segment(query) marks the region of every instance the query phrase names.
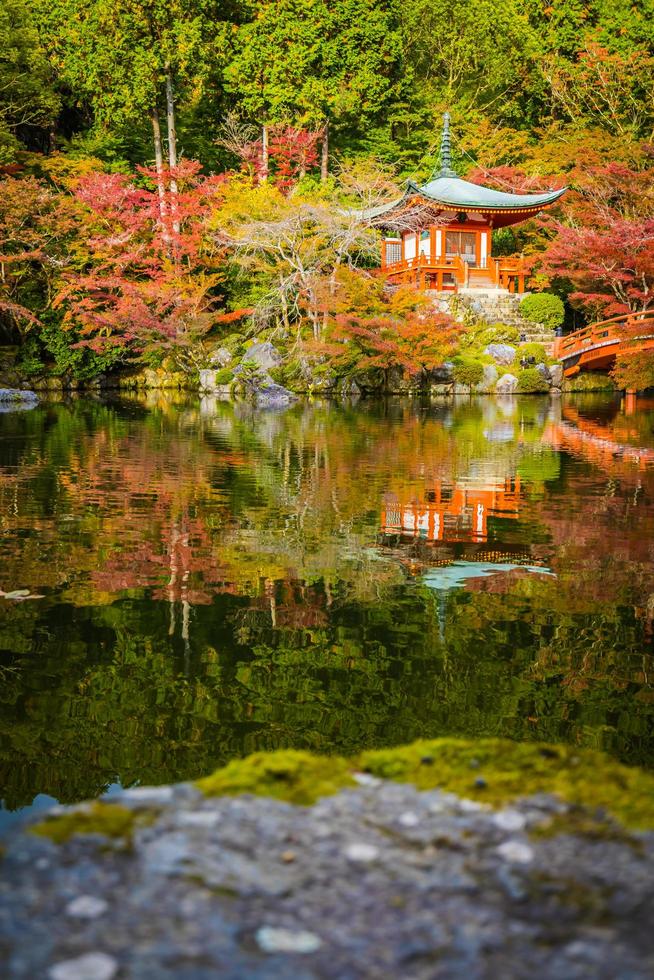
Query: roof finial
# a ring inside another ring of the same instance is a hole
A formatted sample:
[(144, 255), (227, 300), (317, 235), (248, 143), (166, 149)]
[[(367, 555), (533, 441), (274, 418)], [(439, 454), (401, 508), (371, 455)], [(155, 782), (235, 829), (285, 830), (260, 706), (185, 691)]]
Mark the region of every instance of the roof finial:
[(443, 129), (440, 150), (440, 161), (441, 165), (438, 177), (457, 177), (456, 173), (451, 167), (451, 151), (449, 125), (450, 119), (449, 112), (445, 112), (443, 118)]

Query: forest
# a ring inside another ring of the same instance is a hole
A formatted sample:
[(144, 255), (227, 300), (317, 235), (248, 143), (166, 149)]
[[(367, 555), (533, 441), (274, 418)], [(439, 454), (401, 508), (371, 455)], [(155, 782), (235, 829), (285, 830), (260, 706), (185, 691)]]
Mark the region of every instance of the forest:
[[(354, 368), (386, 372), (396, 366), (418, 376), (472, 349), (464, 324), (425, 309), (415, 292), (386, 293), (377, 274), (380, 229), (357, 218), (361, 211), (399, 196), (404, 180), (425, 181), (438, 164), (442, 112), (451, 114), (454, 167), (470, 181), (520, 192), (569, 186), (557, 210), (494, 235), (496, 253), (526, 255), (531, 269), (531, 289), (563, 300), (568, 324), (650, 308), (654, 281), (654, 11), (653, 0), (505, 0), (453, 5), (442, 0), (278, 0), (258, 3), (205, 0), (2, 0), (0, 25), (0, 377), (30, 382), (49, 378), (64, 386), (93, 385), (117, 372), (142, 369), (173, 370), (193, 379), (218, 348), (247, 363), (248, 346), (271, 339), (285, 357), (276, 379), (291, 387), (319, 388), (321, 375), (346, 377)], [(654, 362), (627, 354), (615, 368), (617, 383), (654, 384)]]

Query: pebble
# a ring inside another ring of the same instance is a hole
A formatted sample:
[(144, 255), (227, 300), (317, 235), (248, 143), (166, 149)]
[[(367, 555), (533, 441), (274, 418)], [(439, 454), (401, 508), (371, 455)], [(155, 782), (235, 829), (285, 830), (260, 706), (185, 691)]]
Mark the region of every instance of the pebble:
[(521, 864), (527, 864), (532, 862), (535, 856), (532, 848), (528, 845), (520, 841), (514, 840), (508, 840), (497, 847), (497, 853), (504, 859), (512, 863)]
[(417, 826), (419, 824), (420, 820), (417, 814), (412, 811), (406, 811), (399, 816), (398, 821), (402, 826), (409, 828)]
[(375, 861), (379, 855), (379, 849), (374, 845), (363, 843), (352, 843), (346, 847), (345, 854), (348, 859), (355, 862), (369, 863)]
[(217, 826), (220, 821), (220, 814), (210, 811), (181, 811), (177, 817), (177, 824), (183, 826), (209, 828)]
[(322, 941), (316, 934), (303, 930), (294, 930), (277, 927), (263, 926), (256, 932), (256, 939), (259, 946), (266, 953), (291, 953), (308, 954), (318, 951), (322, 945)]
[(368, 773), (360, 772), (355, 772), (352, 777), (357, 784), (363, 786), (377, 786), (383, 781)]
[(74, 917), (86, 919), (93, 919), (98, 917), (106, 912), (108, 908), (108, 902), (101, 898), (89, 895), (81, 895), (69, 902), (65, 910), (67, 915)]
[(118, 970), (118, 963), (113, 957), (101, 952), (91, 952), (73, 959), (62, 961), (51, 968), (48, 973), (49, 980), (112, 980)]
[(281, 853), (281, 860), (285, 863), (291, 863), (295, 861), (296, 855), (294, 851), (290, 850), (286, 850)]
[(526, 825), (526, 818), (516, 810), (507, 809), (498, 812), (494, 814), (492, 819), (496, 826), (503, 830), (509, 831), (522, 830)]

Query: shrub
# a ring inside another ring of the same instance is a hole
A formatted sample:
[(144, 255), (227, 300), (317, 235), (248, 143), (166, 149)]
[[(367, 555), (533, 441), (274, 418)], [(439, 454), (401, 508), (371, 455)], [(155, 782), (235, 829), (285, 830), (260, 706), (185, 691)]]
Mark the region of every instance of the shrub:
[(554, 330), (563, 324), (565, 312), (563, 302), (555, 295), (548, 293), (535, 293), (525, 297), (520, 304), (520, 313), (525, 319), (539, 324), (546, 328)]
[(454, 380), (458, 384), (467, 386), (471, 388), (475, 385), (479, 384), (483, 380), (484, 372), (484, 367), (481, 361), (475, 359), (465, 358), (460, 358), (454, 362), (453, 373)]
[(529, 367), (519, 371), (517, 375), (517, 391), (524, 393), (535, 393), (548, 391), (550, 386), (547, 381), (535, 367)]
[(229, 384), (233, 381), (234, 377), (234, 372), (227, 368), (222, 368), (216, 372), (215, 379), (215, 383), (219, 385), (225, 385)]
[(518, 360), (529, 360), (533, 359), (534, 364), (542, 363), (547, 364), (550, 359), (547, 355), (544, 348), (541, 344), (530, 342), (520, 346), (517, 352), (517, 356)]

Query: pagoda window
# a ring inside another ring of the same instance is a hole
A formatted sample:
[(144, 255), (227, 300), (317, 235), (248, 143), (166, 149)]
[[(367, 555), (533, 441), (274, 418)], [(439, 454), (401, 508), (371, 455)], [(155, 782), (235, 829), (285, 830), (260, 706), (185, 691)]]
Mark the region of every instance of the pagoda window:
[(430, 256), (430, 234), (429, 230), (424, 230), (420, 232), (419, 251), (421, 255)]
[(446, 233), (446, 256), (449, 259), (459, 256), (466, 262), (472, 265), (476, 265), (476, 241), (477, 235), (473, 232), (468, 232), (452, 231), (448, 230)]
[(387, 239), (384, 244), (385, 248), (386, 265), (388, 265), (402, 261), (402, 248), (400, 239), (395, 240)]

